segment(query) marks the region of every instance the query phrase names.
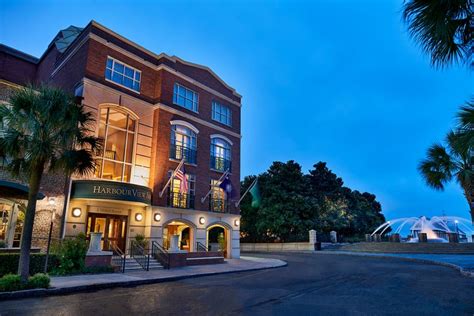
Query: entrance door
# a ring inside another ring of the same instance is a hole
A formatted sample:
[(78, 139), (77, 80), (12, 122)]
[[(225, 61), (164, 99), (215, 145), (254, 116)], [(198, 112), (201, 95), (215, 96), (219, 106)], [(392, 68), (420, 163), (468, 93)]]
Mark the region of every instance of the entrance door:
[(102, 237), (101, 246), (103, 250), (108, 250), (106, 248), (108, 244), (107, 241), (111, 241), (115, 243), (123, 252), (125, 252), (126, 242), (127, 220), (127, 216), (113, 215), (93, 213), (88, 214), (87, 226), (86, 230), (88, 240), (90, 237), (90, 232), (102, 232)]

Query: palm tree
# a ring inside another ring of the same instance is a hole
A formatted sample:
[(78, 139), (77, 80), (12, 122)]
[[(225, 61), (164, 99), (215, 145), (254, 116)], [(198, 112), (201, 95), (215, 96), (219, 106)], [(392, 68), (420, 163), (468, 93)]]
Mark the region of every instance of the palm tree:
[(472, 0), (406, 0), (403, 6), (403, 19), (407, 23), (410, 36), (418, 41), (423, 51), (430, 55), (432, 64), (436, 67), (442, 67), (457, 63), (462, 63), (467, 64), (469, 68), (474, 68), (474, 62), (473, 58), (474, 52), (474, 6)]
[(59, 89), (43, 86), (36, 90), (32, 87), (22, 88), (14, 92), (9, 101), (9, 105), (0, 107), (0, 121), (4, 122), (5, 128), (0, 138), (1, 154), (8, 159), (8, 168), (14, 177), (26, 177), (29, 186), (28, 201), (21, 240), (21, 251), (18, 272), (21, 276), (22, 282), (27, 282), (29, 272), (30, 252), (36, 207), (36, 200), (42, 177), (45, 172), (57, 171), (64, 172), (67, 178), (74, 173), (84, 175), (92, 173), (95, 169), (95, 164), (93, 158), (95, 151), (101, 148), (100, 142), (94, 135), (90, 127), (94, 120), (90, 112), (85, 112), (84, 106), (76, 103), (73, 97)]
[(452, 180), (456, 180), (463, 190), (466, 199), (469, 205), (472, 221), (474, 222), (473, 188), (473, 170), (471, 162), (471, 157), (470, 150), (465, 147), (463, 135), (458, 132), (451, 131), (447, 134), (445, 145), (439, 144), (434, 144), (428, 149), (426, 158), (422, 160), (418, 168), (428, 185), (438, 190), (444, 190), (445, 185)]
[(469, 150), (469, 148), (474, 148), (474, 97), (470, 101), (466, 102), (466, 104), (461, 107), (457, 115), (457, 122), (458, 120), (457, 129), (458, 127), (460, 137), (462, 137), (462, 143), (464, 147), (464, 150)]

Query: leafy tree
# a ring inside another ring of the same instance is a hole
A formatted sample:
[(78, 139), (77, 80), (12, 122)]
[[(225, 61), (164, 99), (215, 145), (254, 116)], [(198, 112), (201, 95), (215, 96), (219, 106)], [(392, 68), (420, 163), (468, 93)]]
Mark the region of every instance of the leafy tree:
[(469, 145), (467, 148), (464, 142), (465, 139), (463, 134), (456, 131), (450, 131), (446, 138), (445, 144), (434, 144), (428, 149), (426, 158), (422, 160), (418, 168), (421, 174), (424, 178), (427, 184), (431, 187), (438, 190), (444, 190), (445, 185), (452, 180), (456, 180), (463, 190), (466, 199), (469, 205), (472, 220), (474, 221), (474, 207), (472, 199), (473, 189), (473, 173), (472, 156)]
[(409, 32), (412, 38), (417, 40), (423, 51), (430, 55), (432, 66), (441, 67), (457, 63), (462, 63), (467, 64), (470, 69), (474, 67), (473, 55), (474, 51), (474, 6), (472, 0), (409, 0), (404, 2), (403, 11), (403, 19), (407, 23)]
[(93, 159), (94, 151), (100, 149), (100, 143), (89, 126), (94, 122), (91, 113), (85, 111), (84, 106), (76, 103), (73, 97), (58, 89), (43, 86), (36, 90), (31, 87), (19, 89), (11, 96), (8, 106), (0, 107), (0, 120), (5, 123), (4, 132), (0, 138), (0, 146), (3, 156), (8, 158), (9, 162), (7, 167), (12, 174), (17, 177), (24, 176), (28, 179), (29, 190), (23, 230), (21, 240), (21, 251), (18, 271), (24, 284), (28, 281), (31, 242), (36, 208), (36, 199), (44, 172), (57, 171), (63, 172), (67, 175), (74, 173), (85, 175), (92, 173), (95, 169), (95, 164)]

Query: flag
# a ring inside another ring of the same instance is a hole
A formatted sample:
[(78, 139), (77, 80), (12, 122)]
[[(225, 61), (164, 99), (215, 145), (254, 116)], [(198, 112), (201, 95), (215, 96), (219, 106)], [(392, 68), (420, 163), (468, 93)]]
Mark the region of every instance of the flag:
[(228, 198), (234, 197), (233, 196), (234, 189), (232, 184), (233, 183), (231, 183), (229, 175), (226, 175), (226, 176), (223, 181), (219, 184), (219, 187), (222, 188), (227, 195)]
[(260, 206), (261, 200), (260, 194), (258, 186), (258, 178), (257, 178), (254, 183), (252, 187), (249, 191), (252, 196), (252, 199), (251, 206), (256, 208)]
[(188, 192), (188, 183), (186, 174), (184, 164), (182, 164), (181, 168), (178, 169), (175, 174), (175, 178), (180, 180), (180, 187), (179, 192), (182, 194), (187, 194)]

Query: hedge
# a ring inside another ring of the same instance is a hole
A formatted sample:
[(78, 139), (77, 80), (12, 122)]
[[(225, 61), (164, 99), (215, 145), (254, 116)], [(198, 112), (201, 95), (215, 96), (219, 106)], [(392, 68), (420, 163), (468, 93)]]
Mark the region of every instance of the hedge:
[[(10, 273), (15, 274), (18, 272), (18, 266), (20, 254), (18, 253), (6, 253), (4, 254), (0, 254), (0, 277)], [(44, 272), (44, 267), (46, 254), (35, 254), (30, 254), (30, 275)], [(59, 260), (57, 256), (50, 253), (48, 261), (48, 272), (55, 268), (59, 265)]]

